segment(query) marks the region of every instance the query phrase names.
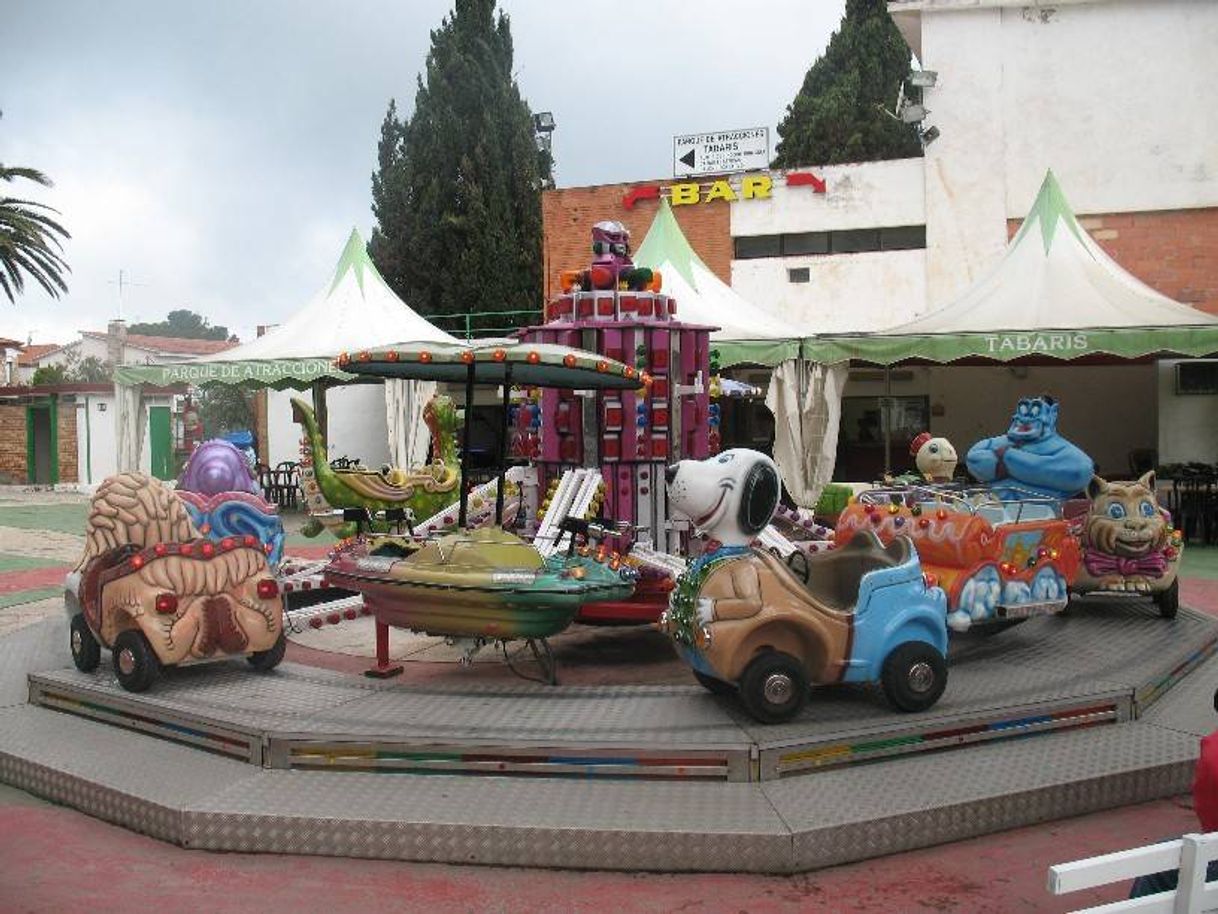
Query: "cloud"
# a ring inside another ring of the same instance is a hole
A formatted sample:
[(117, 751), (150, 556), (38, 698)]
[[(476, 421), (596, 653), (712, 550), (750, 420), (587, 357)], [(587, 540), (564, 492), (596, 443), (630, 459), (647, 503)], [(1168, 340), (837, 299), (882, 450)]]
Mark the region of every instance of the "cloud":
[[(176, 307), (188, 307), (250, 339), (256, 325), (281, 321), (326, 283), (352, 225), (367, 235), (372, 225), (370, 186), (381, 120), (391, 96), (404, 113), (413, 108), (416, 75), (424, 68), (431, 33), (451, 7), (449, 0), (361, 0), (346, 4), (277, 0), (183, 4), (144, 0), (44, 0), (5, 11), (6, 51), (0, 62), (0, 161), (40, 168), (57, 181), (54, 188), (29, 194), (58, 208), (69, 231), (70, 293), (60, 302), (33, 291), (0, 313), (0, 332), (16, 323), (40, 339), (67, 341), (78, 329), (99, 328), (118, 311), (118, 270), (133, 284), (123, 291), (124, 317), (157, 320)], [(671, 176), (672, 138), (677, 133), (775, 124), (842, 14), (843, 1), (773, 0), (754, 10), (726, 0), (702, 0), (693, 16), (687, 3), (620, 0), (610, 8), (532, 0), (502, 2), (512, 21), (517, 81), (534, 110), (553, 110), (559, 126), (553, 138), (561, 186)]]

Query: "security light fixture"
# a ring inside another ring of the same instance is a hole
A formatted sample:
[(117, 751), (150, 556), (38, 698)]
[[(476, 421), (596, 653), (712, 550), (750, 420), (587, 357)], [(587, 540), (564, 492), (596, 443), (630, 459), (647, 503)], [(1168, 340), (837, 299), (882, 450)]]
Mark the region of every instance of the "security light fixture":
[(931, 126), (920, 133), (920, 137), (923, 147), (927, 146), (940, 136), (940, 132), (939, 128), (935, 126)]
[(556, 128), (555, 121), (552, 112), (545, 111), (532, 114), (533, 128), (536, 133), (548, 133), (553, 132)]
[(926, 70), (912, 71), (908, 78), (908, 82), (912, 87), (921, 88), (927, 88), (935, 86), (937, 79), (937, 71)]

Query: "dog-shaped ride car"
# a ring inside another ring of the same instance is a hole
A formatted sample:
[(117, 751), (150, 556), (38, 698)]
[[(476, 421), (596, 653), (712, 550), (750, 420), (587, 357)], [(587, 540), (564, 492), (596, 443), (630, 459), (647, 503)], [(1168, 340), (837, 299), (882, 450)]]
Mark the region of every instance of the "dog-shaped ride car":
[(684, 460), (665, 470), (671, 508), (689, 518), (697, 531), (710, 537), (707, 550), (679, 578), (660, 623), (701, 684), (716, 694), (738, 690), (745, 708), (761, 722), (782, 722), (800, 712), (811, 684), (880, 682), (891, 705), (903, 711), (922, 711), (934, 705), (946, 687), (946, 596), (940, 588), (927, 585), (910, 539), (900, 536), (886, 549), (873, 534), (857, 535), (847, 547), (816, 555), (794, 552), (791, 567), (752, 543), (769, 522), (778, 504), (780, 484), (777, 469), (770, 457), (749, 449), (732, 449), (703, 461)]

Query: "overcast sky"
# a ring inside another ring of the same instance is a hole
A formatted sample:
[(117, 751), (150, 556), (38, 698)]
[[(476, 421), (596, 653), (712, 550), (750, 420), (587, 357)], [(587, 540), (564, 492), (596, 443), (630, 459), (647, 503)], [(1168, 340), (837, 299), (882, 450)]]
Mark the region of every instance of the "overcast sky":
[[(30, 285), (15, 307), (0, 299), (0, 335), (67, 343), (80, 329), (100, 329), (119, 312), (118, 271), (130, 282), (121, 301), (126, 320), (161, 320), (170, 309), (190, 307), (248, 340), (257, 324), (280, 322), (325, 284), (353, 225), (367, 237), (371, 229), (370, 184), (381, 120), (392, 96), (402, 113), (413, 110), (416, 75), (423, 69), (432, 30), (450, 9), (450, 0), (204, 0), (7, 0), (0, 68), (0, 163), (38, 167), (56, 182), (46, 193), (23, 181), (0, 187), (0, 194), (30, 197), (55, 205), (74, 238), (67, 244), (69, 294), (57, 302)], [(558, 127), (553, 137), (559, 187), (671, 177), (673, 134), (759, 126), (774, 128), (843, 14), (844, 0), (768, 0), (750, 5), (728, 0), (618, 0), (609, 4), (500, 0), (511, 18), (517, 80), (533, 111), (552, 110)]]

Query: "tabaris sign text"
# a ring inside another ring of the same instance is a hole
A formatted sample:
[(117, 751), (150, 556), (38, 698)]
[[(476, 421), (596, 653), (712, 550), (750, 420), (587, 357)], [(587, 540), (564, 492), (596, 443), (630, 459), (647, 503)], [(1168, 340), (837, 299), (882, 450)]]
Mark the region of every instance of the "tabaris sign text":
[[(769, 175), (746, 175), (734, 183), (726, 179), (703, 183), (692, 182), (667, 185), (645, 185), (632, 188), (623, 196), (623, 205), (629, 210), (640, 200), (667, 197), (673, 206), (686, 205), (719, 201), (734, 202), (738, 200), (769, 199), (772, 195), (775, 180)], [(788, 187), (808, 186), (815, 193), (826, 193), (826, 182), (814, 174), (806, 172), (786, 174), (785, 182)]]

